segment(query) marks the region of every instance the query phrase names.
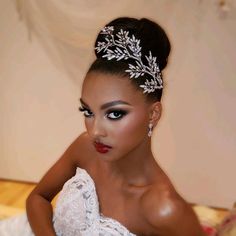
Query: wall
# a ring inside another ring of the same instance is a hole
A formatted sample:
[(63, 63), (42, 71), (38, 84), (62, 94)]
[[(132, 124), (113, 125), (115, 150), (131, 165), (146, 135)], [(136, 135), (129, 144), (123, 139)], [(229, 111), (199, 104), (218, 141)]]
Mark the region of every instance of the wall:
[[(158, 18), (158, 22), (166, 28), (171, 37), (172, 51), (168, 67), (164, 73), (166, 80), (166, 88), (163, 99), (163, 115), (154, 134), (153, 147), (157, 160), (169, 175), (182, 195), (192, 202), (224, 207), (230, 207), (236, 199), (235, 178), (236, 128), (235, 124), (236, 116), (235, 106), (236, 98), (235, 64), (236, 58), (235, 49), (235, 39), (236, 35), (234, 14), (230, 13), (230, 18), (224, 18), (206, 2), (202, 5), (196, 1), (183, 1), (160, 1), (160, 8), (153, 9), (153, 1), (142, 10), (142, 14), (154, 18)], [(85, 66), (77, 72), (77, 80), (70, 79), (67, 73), (56, 66), (51, 58), (36, 36), (29, 42), (28, 35), (25, 25), (19, 21), (13, 2), (7, 1), (0, 1), (0, 36), (1, 40), (0, 51), (0, 177), (5, 178), (30, 181), (38, 181), (51, 164), (55, 162), (65, 149), (84, 128), (82, 116), (77, 111), (81, 82), (85, 72)], [(102, 26), (111, 17), (108, 12), (108, 16), (99, 21), (94, 23), (94, 29), (91, 41), (95, 37), (97, 28)], [(127, 8), (122, 13), (128, 12)]]

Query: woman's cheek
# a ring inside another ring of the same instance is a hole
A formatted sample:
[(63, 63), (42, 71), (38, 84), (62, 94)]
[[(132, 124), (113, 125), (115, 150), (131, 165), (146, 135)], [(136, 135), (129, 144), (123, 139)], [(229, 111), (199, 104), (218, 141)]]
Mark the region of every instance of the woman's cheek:
[(115, 125), (112, 127), (116, 129), (114, 130), (113, 128), (113, 135), (112, 135), (114, 138), (126, 143), (128, 142), (132, 142), (139, 139), (144, 137), (144, 136), (147, 132), (147, 118), (142, 114), (138, 115), (138, 114), (129, 115), (129, 113), (127, 116), (120, 120), (118, 126)]

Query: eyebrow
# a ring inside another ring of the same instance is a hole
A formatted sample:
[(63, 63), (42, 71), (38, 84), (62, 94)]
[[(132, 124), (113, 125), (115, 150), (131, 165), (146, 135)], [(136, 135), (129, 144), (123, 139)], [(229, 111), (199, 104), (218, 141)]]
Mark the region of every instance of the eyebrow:
[[(114, 100), (116, 101), (112, 101), (104, 104), (102, 105), (101, 106), (101, 110), (103, 110), (116, 105), (127, 105), (131, 106), (130, 104), (124, 101), (120, 100)], [(80, 100), (81, 104), (89, 108), (89, 107), (82, 99), (81, 97)]]

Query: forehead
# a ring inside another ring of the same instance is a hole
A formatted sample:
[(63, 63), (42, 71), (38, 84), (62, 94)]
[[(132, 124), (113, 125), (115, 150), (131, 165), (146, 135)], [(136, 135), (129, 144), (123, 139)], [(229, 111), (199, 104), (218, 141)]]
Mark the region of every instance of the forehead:
[(90, 104), (100, 103), (104, 103), (115, 100), (122, 100), (134, 105), (137, 104), (145, 104), (145, 99), (141, 90), (136, 89), (131, 82), (129, 77), (125, 78), (117, 75), (112, 75), (99, 72), (91, 72), (86, 75), (83, 85), (82, 90), (82, 94), (81, 96), (84, 101)]

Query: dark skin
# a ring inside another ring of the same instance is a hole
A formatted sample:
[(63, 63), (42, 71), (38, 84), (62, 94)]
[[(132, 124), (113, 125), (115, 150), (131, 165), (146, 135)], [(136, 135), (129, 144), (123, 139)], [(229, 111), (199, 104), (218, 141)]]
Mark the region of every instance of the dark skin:
[[(37, 236), (44, 235), (55, 235), (52, 223), (52, 209), (50, 203), (53, 198), (60, 190), (65, 182), (74, 175), (77, 167), (85, 169), (93, 179), (96, 187), (101, 213), (120, 222), (131, 232), (138, 235), (173, 236), (203, 236), (204, 234), (194, 212), (181, 196), (177, 193), (169, 179), (157, 163), (151, 151), (151, 140), (147, 135), (147, 127), (150, 122), (156, 127), (161, 115), (161, 102), (148, 103), (140, 91), (135, 89), (129, 80), (113, 75), (92, 72), (87, 75), (83, 85), (81, 99), (85, 114), (85, 123), (87, 131), (78, 137), (49, 171), (45, 175), (27, 199), (27, 213), (32, 229)], [(94, 140), (99, 141), (112, 147), (111, 151), (105, 154), (97, 152), (93, 145)], [(113, 101), (122, 101), (126, 103), (118, 103), (104, 107), (103, 105)], [(107, 92), (101, 94), (102, 89)]]

